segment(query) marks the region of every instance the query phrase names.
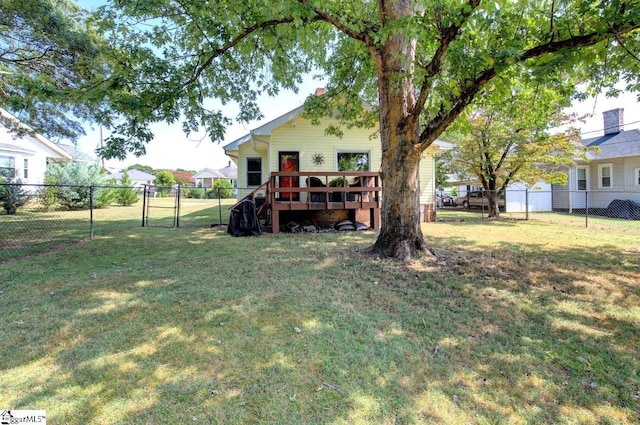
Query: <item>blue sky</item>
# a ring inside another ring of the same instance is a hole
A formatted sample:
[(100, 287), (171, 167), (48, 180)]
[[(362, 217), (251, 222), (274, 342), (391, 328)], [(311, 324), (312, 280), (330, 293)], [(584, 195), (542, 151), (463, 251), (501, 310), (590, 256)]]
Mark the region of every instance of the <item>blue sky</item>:
[[(147, 145), (147, 154), (139, 159), (131, 155), (125, 161), (111, 160), (107, 161), (107, 167), (122, 168), (132, 164), (139, 163), (157, 168), (179, 168), (197, 170), (207, 167), (215, 169), (225, 167), (229, 160), (224, 154), (222, 146), (248, 133), (249, 129), (255, 127), (258, 122), (252, 122), (247, 125), (235, 124), (227, 129), (225, 141), (219, 144), (212, 143), (204, 134), (186, 136), (182, 131), (180, 124), (173, 125), (159, 124), (152, 126), (156, 138)], [(625, 130), (640, 128), (640, 105), (635, 94), (625, 93), (616, 99), (608, 98), (603, 95), (581, 102), (575, 102), (566, 112), (575, 112), (580, 115), (593, 114), (581, 127), (584, 137), (593, 137), (603, 133), (602, 112), (620, 107), (625, 109)], [(263, 121), (269, 121), (301, 105), (307, 96), (313, 93), (316, 88), (322, 86), (322, 82), (315, 81), (309, 76), (299, 88), (298, 93), (283, 91), (279, 96), (272, 98), (266, 95), (259, 98), (259, 103), (264, 117)], [(87, 129), (87, 135), (79, 139), (79, 149), (90, 154), (100, 143), (100, 133), (97, 129)], [(86, 9), (92, 10), (101, 5), (105, 4), (105, 0), (76, 0), (77, 4)], [(235, 116), (236, 111), (232, 109), (228, 116)], [(108, 134), (104, 133), (105, 139)]]

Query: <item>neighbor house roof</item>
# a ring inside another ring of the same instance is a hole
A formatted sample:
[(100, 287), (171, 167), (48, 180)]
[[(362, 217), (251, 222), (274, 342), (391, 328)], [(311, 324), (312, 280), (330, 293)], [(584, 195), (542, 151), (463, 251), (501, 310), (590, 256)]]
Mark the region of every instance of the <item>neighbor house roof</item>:
[(36, 152), (32, 150), (21, 146), (5, 143), (0, 143), (0, 150), (10, 151), (15, 152), (20, 152), (24, 153), (33, 154)]
[[(130, 179), (135, 180), (145, 181), (152, 180), (156, 179), (154, 175), (146, 172), (135, 169), (127, 170)], [(121, 171), (112, 174), (111, 176), (117, 180), (121, 179), (123, 172)]]
[(589, 147), (598, 147), (600, 150), (599, 154), (591, 150), (588, 154), (588, 159), (610, 159), (622, 157), (635, 156), (640, 155), (640, 129), (635, 129), (621, 132), (580, 140), (583, 145)]
[(70, 145), (61, 143), (57, 145), (70, 155), (71, 155), (75, 162), (80, 162), (91, 163), (96, 162), (95, 158), (88, 154), (79, 150), (76, 145)]
[(229, 161), (229, 164), (225, 167), (217, 170), (217, 172), (228, 178), (236, 178), (237, 176), (237, 167), (233, 162)]
[[(32, 128), (23, 123), (16, 117), (12, 114), (4, 109), (0, 107), (0, 115), (7, 118), (15, 123), (17, 128), (22, 128), (28, 132), (28, 136), (24, 137), (30, 137), (58, 155), (56, 159), (70, 160), (73, 158), (67, 152), (58, 145), (39, 133), (35, 133)], [(8, 143), (2, 143), (1, 145), (4, 150), (12, 150), (32, 153), (32, 151), (16, 145)]]
[(208, 168), (204, 168), (194, 175), (192, 177), (193, 179), (202, 178), (222, 178), (227, 177), (218, 171)]

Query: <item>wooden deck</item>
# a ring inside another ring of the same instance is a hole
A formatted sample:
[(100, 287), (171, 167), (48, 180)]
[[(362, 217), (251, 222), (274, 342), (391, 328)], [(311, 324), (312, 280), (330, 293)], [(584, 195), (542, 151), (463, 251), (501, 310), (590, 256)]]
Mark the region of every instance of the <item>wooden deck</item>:
[(281, 221), (281, 213), (288, 211), (321, 211), (344, 210), (350, 212), (350, 218), (360, 221), (376, 230), (380, 230), (380, 200), (381, 188), (379, 172), (273, 172), (266, 186), (266, 198), (267, 208), (270, 208), (273, 233), (279, 233)]

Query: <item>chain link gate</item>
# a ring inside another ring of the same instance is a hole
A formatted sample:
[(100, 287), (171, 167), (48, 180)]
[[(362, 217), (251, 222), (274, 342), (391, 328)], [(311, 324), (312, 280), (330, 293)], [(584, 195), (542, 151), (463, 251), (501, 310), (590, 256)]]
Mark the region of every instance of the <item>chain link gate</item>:
[(180, 189), (173, 187), (161, 187), (150, 185), (144, 185), (143, 194), (143, 208), (142, 227), (161, 227), (168, 228), (179, 227), (180, 203)]

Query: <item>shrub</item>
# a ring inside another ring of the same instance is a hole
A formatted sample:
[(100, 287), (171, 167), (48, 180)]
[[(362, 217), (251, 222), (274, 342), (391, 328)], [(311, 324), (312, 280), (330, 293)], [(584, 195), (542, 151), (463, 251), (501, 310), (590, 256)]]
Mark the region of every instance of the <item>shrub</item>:
[(185, 190), (185, 197), (187, 198), (200, 199), (205, 198), (205, 189), (201, 188), (202, 187), (199, 187), (195, 188), (189, 188)]
[(47, 186), (40, 192), (40, 200), (47, 210), (58, 206), (64, 209), (80, 209), (90, 207), (91, 203), (90, 195), (91, 191), (90, 186), (94, 186), (93, 195), (93, 208), (103, 207), (112, 202), (114, 194), (112, 189), (101, 187), (111, 184), (99, 165), (86, 166), (79, 163), (50, 164), (45, 174), (45, 183), (58, 186)]
[(132, 187), (132, 181), (128, 174), (126, 170), (122, 173), (120, 184), (123, 187), (115, 190), (114, 198), (117, 203), (123, 206), (128, 206), (138, 202), (139, 196), (135, 188)]
[(168, 171), (161, 171), (156, 174), (154, 184), (157, 188), (158, 196), (163, 197), (169, 194), (172, 187), (175, 183), (175, 179), (172, 173)]
[(227, 180), (222, 179), (218, 179), (213, 182), (213, 187), (210, 198), (217, 198), (219, 197), (224, 199), (228, 198), (232, 198), (234, 196), (232, 183)]
[[(9, 181), (8, 184), (2, 185), (0, 187), (0, 203), (7, 214), (11, 215), (16, 213), (19, 207), (23, 206), (28, 201), (29, 197), (28, 193), (23, 188), (21, 180), (18, 179), (13, 181)], [(1, 183), (5, 180), (3, 178), (0, 182)]]

